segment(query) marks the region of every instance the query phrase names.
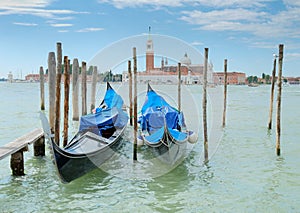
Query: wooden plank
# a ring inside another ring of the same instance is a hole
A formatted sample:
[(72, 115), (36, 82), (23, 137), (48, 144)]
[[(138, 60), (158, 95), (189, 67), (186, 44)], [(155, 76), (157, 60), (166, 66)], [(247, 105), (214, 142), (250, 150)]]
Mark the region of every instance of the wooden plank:
[(42, 129), (40, 128), (38, 128), (28, 133), (1, 147), (0, 148), (0, 160), (6, 157), (7, 156), (12, 154), (35, 142), (42, 137), (43, 137), (44, 133)]

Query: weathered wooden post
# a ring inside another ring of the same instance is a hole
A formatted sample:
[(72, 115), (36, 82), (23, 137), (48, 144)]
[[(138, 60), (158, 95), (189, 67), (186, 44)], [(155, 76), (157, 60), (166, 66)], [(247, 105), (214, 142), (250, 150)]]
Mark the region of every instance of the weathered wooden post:
[(227, 96), (227, 59), (225, 59), (224, 62), (224, 104), (223, 115), (223, 119), (222, 126), (225, 127), (226, 119), (226, 112)]
[[(45, 140), (44, 135), (43, 137), (36, 141), (33, 146), (34, 148), (34, 156), (45, 156)], [(44, 89), (44, 71), (42, 65), (40, 68), (40, 73), (39, 71), (40, 77), (40, 90), (41, 106), (41, 110), (45, 110), (45, 106)], [(48, 71), (48, 77), (49, 75), (49, 69)]]
[(180, 113), (181, 109), (181, 63), (178, 63), (178, 110)]
[(93, 69), (92, 79), (91, 92), (91, 107), (90, 111), (91, 109), (91, 113), (94, 108), (95, 110), (95, 103), (96, 91), (97, 77), (98, 75), (97, 70), (97, 66), (94, 66)]
[(79, 112), (78, 108), (79, 108), (78, 102), (79, 84), (78, 78), (79, 74), (79, 65), (78, 60), (76, 57), (73, 61), (72, 72), (72, 107), (73, 119), (74, 121), (78, 121), (79, 119)]
[(82, 62), (82, 68), (81, 72), (82, 78), (82, 115), (86, 115), (87, 113), (87, 98), (86, 100), (87, 91), (86, 74), (86, 62)]
[(69, 73), (70, 65), (70, 60), (68, 60), (68, 56), (64, 56), (64, 116), (63, 141), (63, 146), (66, 146), (68, 142), (68, 124), (69, 106), (69, 92), (70, 78)]
[(50, 52), (48, 56), (48, 77), (49, 95), (49, 119), (51, 131), (51, 133), (54, 133), (55, 125), (55, 97), (56, 91), (55, 93), (56, 75), (56, 63), (55, 54), (54, 52)]
[(35, 142), (34, 142), (33, 146), (34, 150), (34, 156), (45, 156), (45, 138), (43, 135), (42, 137)]
[(55, 141), (59, 146), (60, 132), (60, 108), (61, 90), (61, 80), (62, 62), (62, 51), (61, 44), (59, 41), (57, 44), (57, 61), (56, 80), (56, 90), (55, 109)]
[(285, 45), (281, 44), (279, 46), (279, 60), (278, 77), (278, 86), (277, 103), (277, 114), (276, 118), (277, 122), (276, 141), (276, 150), (277, 156), (280, 156), (280, 145), (281, 127), (281, 101), (282, 83), (282, 70), (283, 56), (283, 52), (284, 46)]
[(134, 125), (133, 124), (132, 120), (133, 118), (133, 112), (132, 101), (133, 103), (132, 98), (132, 75), (131, 66), (131, 62), (132, 61), (128, 60), (128, 66), (129, 82), (129, 106), (130, 126)]
[(24, 148), (16, 152), (11, 155), (10, 165), (12, 172), (12, 174), (16, 176), (20, 176), (25, 175), (24, 170), (24, 156), (23, 152), (26, 151), (28, 151), (28, 147), (24, 147)]
[(134, 70), (134, 145), (133, 160), (136, 161), (137, 161), (137, 62), (136, 51), (136, 47), (133, 48), (133, 52)]
[(203, 123), (204, 141), (204, 161), (207, 162), (208, 162), (208, 143), (207, 126), (207, 74), (208, 52), (208, 48), (205, 48), (205, 54), (204, 67), (204, 71), (203, 88)]
[(276, 60), (277, 56), (275, 53), (274, 57), (273, 68), (272, 74), (272, 78), (271, 91), (270, 103), (269, 118), (268, 129), (271, 130), (272, 126), (272, 121), (273, 107), (274, 97), (274, 93), (276, 78)]
[(44, 71), (42, 66), (41, 65), (39, 73), (40, 77), (39, 75), (40, 79), (40, 92), (41, 106), (41, 110), (45, 110), (45, 105), (44, 90)]

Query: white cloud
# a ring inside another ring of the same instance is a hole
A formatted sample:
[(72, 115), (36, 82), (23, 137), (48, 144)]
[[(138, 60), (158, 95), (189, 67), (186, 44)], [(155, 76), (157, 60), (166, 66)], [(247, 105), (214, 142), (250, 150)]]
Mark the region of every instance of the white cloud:
[(8, 7), (44, 7), (50, 4), (53, 0), (2, 0), (0, 3), (0, 9)]
[(287, 58), (288, 61), (295, 61), (293, 60), (298, 61), (300, 60), (300, 53), (287, 53), (286, 56), (283, 57)]
[(250, 46), (256, 48), (267, 49), (271, 49), (275, 50), (277, 48), (277, 44), (276, 46), (275, 44), (271, 42), (261, 41), (248, 41), (249, 44), (250, 42)]
[(263, 7), (264, 3), (272, 1), (273, 0), (150, 0), (152, 1), (146, 0), (98, 0), (99, 3), (107, 3), (111, 4), (115, 7), (121, 9), (127, 7), (134, 7), (151, 6), (156, 8), (167, 7), (182, 7), (187, 5), (192, 6), (200, 6), (221, 7)]
[(58, 19), (63, 20), (69, 20), (73, 18), (69, 16), (65, 17), (59, 17), (62, 15), (83, 14), (88, 14), (88, 12), (78, 12), (70, 10), (63, 9), (51, 10), (45, 8), (53, 2), (53, 0), (7, 0), (3, 1), (3, 0), (0, 3), (0, 16), (3, 15), (12, 15), (17, 14), (32, 15), (44, 18)]
[(197, 41), (195, 41), (190, 44), (193, 46), (203, 46), (204, 44), (204, 43)]
[(175, 7), (182, 6), (182, 2), (186, 2), (188, 0), (154, 0), (148, 1), (150, 0), (98, 0), (99, 3), (107, 3), (111, 4), (115, 7), (121, 9), (127, 7), (132, 7), (149, 6), (160, 7), (164, 6), (171, 7)]
[(72, 24), (66, 24), (68, 23), (59, 24), (55, 23), (57, 24), (52, 23), (54, 24), (49, 24), (53, 27), (70, 27), (74, 25)]
[(66, 30), (58, 30), (58, 32), (62, 33), (66, 33), (70, 31)]
[(4, 10), (2, 12), (0, 11), (0, 15), (4, 15), (23, 14), (32, 15), (41, 17), (46, 18), (50, 18), (57, 19), (57, 16), (55, 15), (61, 15), (80, 14), (87, 14), (87, 12), (78, 12), (70, 10), (49, 10), (45, 9), (33, 8), (27, 7), (29, 8), (23, 7), (1, 7), (0, 9)]
[(300, 7), (300, 0), (283, 0), (283, 2), (287, 5), (293, 6), (297, 6)]
[(51, 19), (63, 21), (70, 20), (74, 19), (74, 17), (70, 16), (67, 16), (63, 17), (54, 17)]
[(23, 26), (37, 26), (37, 24), (35, 23), (31, 23), (19, 22), (15, 22), (12, 24)]
[(191, 11), (183, 11), (180, 19), (192, 25), (198, 26), (195, 28), (201, 30), (216, 31), (234, 31), (245, 32), (250, 33), (257, 36), (270, 38), (277, 37), (285, 37), (300, 38), (300, 7), (287, 7), (286, 10), (279, 11), (277, 14), (273, 14), (268, 11), (259, 11), (241, 8), (233, 9), (214, 10), (206, 12), (201, 11), (197, 10)]
[(81, 29), (76, 32), (90, 32), (101, 31), (105, 29), (103, 28), (83, 28), (85, 29)]

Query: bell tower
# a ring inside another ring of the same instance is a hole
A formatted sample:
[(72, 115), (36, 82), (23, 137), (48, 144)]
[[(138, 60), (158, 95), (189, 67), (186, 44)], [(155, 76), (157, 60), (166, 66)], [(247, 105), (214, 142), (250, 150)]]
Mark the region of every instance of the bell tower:
[(153, 42), (151, 36), (151, 28), (149, 25), (149, 33), (147, 42), (146, 53), (146, 73), (150, 73), (151, 70), (154, 70), (154, 57)]

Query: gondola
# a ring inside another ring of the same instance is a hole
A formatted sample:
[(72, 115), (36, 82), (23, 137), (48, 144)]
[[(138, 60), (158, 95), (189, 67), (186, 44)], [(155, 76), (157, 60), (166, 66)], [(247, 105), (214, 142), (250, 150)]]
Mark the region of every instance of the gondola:
[(99, 107), (95, 109), (95, 112), (81, 117), (80, 122), (79, 130), (77, 133), (64, 148), (60, 148), (54, 141), (52, 136), (51, 136), (49, 124), (45, 115), (41, 113), (41, 118), (45, 134), (48, 137), (51, 149), (53, 153), (54, 160), (53, 160), (58, 172), (59, 176), (64, 183), (70, 182), (82, 176), (100, 166), (111, 157), (115, 152), (120, 143), (122, 135), (126, 127), (129, 118), (123, 107), (123, 101), (120, 95), (116, 93), (109, 83), (107, 83), (107, 90), (103, 100)]
[(139, 125), (138, 144), (146, 144), (153, 151), (154, 155), (164, 163), (170, 165), (174, 165), (178, 163), (182, 159), (185, 157), (187, 145), (187, 142), (195, 143), (197, 140), (196, 134), (191, 131), (187, 130), (184, 120), (183, 112), (180, 112), (175, 108), (165, 101), (165, 99), (154, 91), (148, 83), (148, 88), (146, 98), (141, 110), (141, 115), (138, 120)]

